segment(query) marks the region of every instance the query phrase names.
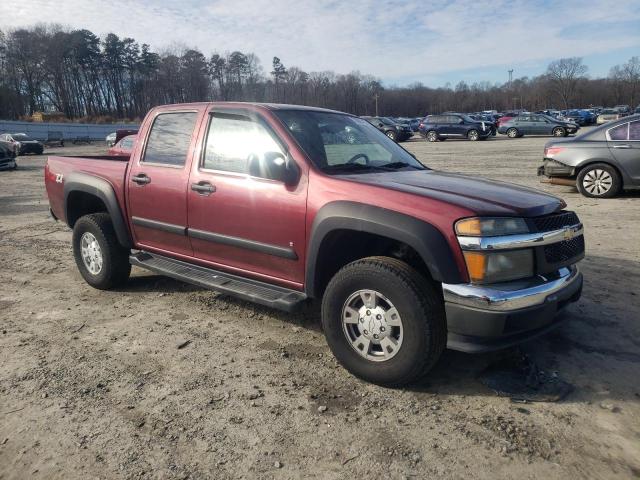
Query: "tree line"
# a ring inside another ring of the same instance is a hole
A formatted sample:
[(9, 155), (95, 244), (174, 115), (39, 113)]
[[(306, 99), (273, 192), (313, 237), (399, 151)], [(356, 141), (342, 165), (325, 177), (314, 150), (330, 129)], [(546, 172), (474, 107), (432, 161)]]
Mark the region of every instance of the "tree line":
[(374, 114), (411, 117), (446, 111), (506, 110), (520, 108), (531, 110), (627, 104), (635, 107), (640, 101), (640, 59), (634, 56), (625, 64), (613, 66), (607, 78), (589, 78), (587, 67), (580, 58), (563, 58), (550, 63), (546, 71), (539, 76), (518, 78), (502, 84), (483, 82), (469, 84), (463, 81), (435, 89), (418, 83), (407, 86), (384, 86), (378, 78), (358, 72), (339, 74), (331, 71), (309, 72), (295, 66), (287, 67), (281, 59), (274, 57), (266, 71), (254, 53), (237, 51), (212, 54), (208, 57), (196, 49), (175, 47), (162, 52), (153, 52), (149, 45), (111, 33), (101, 38), (89, 30), (76, 30), (54, 25), (37, 25), (32, 27), (0, 31), (0, 118), (9, 119), (25, 118), (36, 112), (58, 112), (66, 118), (94, 121), (98, 119), (138, 120), (152, 107), (160, 104), (223, 100), (290, 103), (325, 107), (361, 115)]

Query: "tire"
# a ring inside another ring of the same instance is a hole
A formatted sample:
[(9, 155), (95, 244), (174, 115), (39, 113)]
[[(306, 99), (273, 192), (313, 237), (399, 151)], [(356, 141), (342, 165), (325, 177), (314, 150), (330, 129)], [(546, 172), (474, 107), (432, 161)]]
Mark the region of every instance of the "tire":
[(517, 129), (512, 127), (513, 128), (509, 128), (506, 133), (509, 138), (516, 138), (520, 135)]
[(587, 166), (582, 169), (577, 176), (576, 185), (581, 194), (587, 197), (594, 198), (611, 198), (615, 196), (620, 192), (622, 185), (621, 177), (617, 170), (613, 167), (604, 163), (596, 163)]
[(397, 141), (397, 136), (396, 132), (390, 130), (386, 132), (385, 131), (385, 135), (389, 138), (395, 142)]
[(426, 140), (430, 142), (435, 142), (439, 140), (438, 135), (436, 131), (430, 130), (432, 131), (428, 131), (426, 135)]
[[(425, 376), (437, 361), (447, 344), (446, 323), (442, 296), (433, 284), (406, 263), (390, 257), (368, 257), (346, 265), (330, 281), (322, 299), (322, 324), (329, 347), (339, 362), (352, 374), (366, 381), (388, 387), (397, 387), (413, 383)], [(382, 340), (372, 340), (365, 353), (364, 346), (356, 344), (360, 339), (365, 340), (365, 334), (376, 336), (376, 330)], [(367, 292), (375, 292), (376, 302), (368, 308), (364, 301)], [(393, 337), (397, 349), (384, 351), (382, 343)], [(385, 323), (393, 307), (397, 314), (393, 321), (400, 323), (400, 327)], [(347, 308), (352, 298), (357, 302), (362, 301), (362, 305), (358, 311), (353, 307), (350, 314)], [(356, 320), (351, 322), (343, 322), (343, 317)], [(353, 330), (360, 332), (353, 336)], [(383, 307), (388, 308), (385, 314)]]
[(478, 141), (479, 139), (479, 133), (477, 130), (473, 129), (468, 131), (467, 136), (468, 140), (473, 141)]
[[(72, 239), (75, 262), (81, 274), (87, 283), (97, 289), (106, 290), (125, 283), (129, 277), (131, 266), (128, 259), (130, 251), (119, 244), (108, 213), (98, 213), (84, 216), (77, 220), (74, 226)], [(89, 257), (97, 259), (93, 264), (93, 272), (91, 268), (92, 263), (82, 256), (84, 251)], [(90, 244), (83, 250), (83, 240)], [(92, 240), (97, 243), (97, 250)], [(100, 269), (96, 268), (100, 262)]]
[(563, 137), (567, 136), (567, 134), (566, 130), (562, 127), (555, 127), (552, 131), (552, 135), (555, 137)]

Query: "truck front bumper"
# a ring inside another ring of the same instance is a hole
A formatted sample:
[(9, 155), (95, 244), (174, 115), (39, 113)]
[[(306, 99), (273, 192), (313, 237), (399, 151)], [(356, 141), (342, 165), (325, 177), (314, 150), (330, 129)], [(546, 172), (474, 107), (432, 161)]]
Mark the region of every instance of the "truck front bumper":
[(470, 353), (476, 353), (504, 348), (529, 340), (545, 333), (562, 323), (556, 316), (566, 305), (579, 299), (582, 291), (583, 278), (576, 265), (557, 270), (556, 274), (536, 277), (520, 281), (493, 285), (451, 284), (442, 284), (447, 320), (448, 337), (447, 348)]

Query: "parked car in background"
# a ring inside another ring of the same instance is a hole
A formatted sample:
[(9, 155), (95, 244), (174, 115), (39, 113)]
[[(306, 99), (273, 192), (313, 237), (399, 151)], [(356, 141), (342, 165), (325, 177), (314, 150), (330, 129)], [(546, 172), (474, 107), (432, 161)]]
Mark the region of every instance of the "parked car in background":
[(3, 143), (0, 143), (0, 170), (11, 169), (17, 169), (17, 164), (14, 150), (8, 146)]
[(362, 118), (380, 130), (391, 139), (397, 142), (407, 141), (411, 137), (413, 133), (408, 125), (398, 123), (386, 117), (375, 117), (363, 116)]
[(622, 116), (619, 112), (614, 109), (603, 109), (599, 114), (597, 118), (596, 123), (599, 125), (612, 121), (618, 120)]
[(112, 147), (115, 145), (116, 141), (116, 132), (111, 132), (105, 139), (105, 140), (107, 147)]
[(22, 155), (30, 153), (41, 155), (44, 150), (44, 145), (40, 142), (23, 133), (19, 133), (11, 134), (8, 133), (0, 135), (0, 143), (6, 145), (13, 150), (16, 156)]
[(534, 113), (538, 114), (547, 115), (554, 118), (558, 119), (562, 116), (562, 112), (558, 110), (552, 109), (544, 109), (546, 110), (541, 110)]
[(578, 132), (579, 126), (574, 123), (560, 120), (547, 115), (537, 114), (522, 114), (504, 123), (498, 128), (498, 133), (505, 134), (510, 138), (517, 138), (526, 135), (552, 135), (558, 137), (563, 137)]
[(499, 117), (496, 122), (496, 126), (499, 128), (503, 123), (519, 115), (521, 112), (508, 111), (503, 113), (502, 116)]
[(472, 141), (484, 140), (492, 135), (495, 131), (495, 125), (490, 122), (476, 120), (465, 114), (449, 113), (450, 114), (430, 115), (425, 118), (420, 125), (420, 134), (426, 138), (428, 142), (442, 141), (451, 138), (465, 138)]
[(615, 196), (623, 189), (640, 188), (640, 115), (633, 115), (598, 127), (574, 138), (549, 142), (545, 147), (543, 165), (538, 170), (538, 175), (549, 177), (548, 183), (564, 185), (575, 185), (582, 194), (588, 197), (606, 198)]
[(631, 108), (627, 105), (615, 105), (613, 109), (618, 112), (621, 116), (625, 116), (630, 114), (631, 112)]
[(417, 129), (420, 119), (405, 117), (383, 117), (389, 119), (394, 122), (401, 125), (408, 125), (412, 132), (417, 132)]
[(493, 126), (495, 131), (495, 119), (493, 115), (492, 114), (476, 113), (471, 113), (466, 115), (470, 116), (469, 117), (477, 121), (483, 121)]
[(591, 112), (585, 110), (575, 109), (564, 112), (564, 116), (565, 120), (575, 123), (580, 126), (584, 126), (596, 123), (596, 116)]
[(129, 135), (119, 140), (115, 145), (108, 149), (108, 154), (110, 155), (127, 157), (130, 156), (136, 141), (138, 135)]
[(135, 135), (139, 132), (137, 128), (133, 129), (118, 129), (114, 132), (110, 134), (106, 138), (106, 143), (108, 147), (112, 147), (123, 138), (130, 135)]
[(55, 146), (64, 147), (64, 136), (62, 131), (47, 131), (47, 138), (45, 142), (44, 142), (46, 146), (54, 147)]

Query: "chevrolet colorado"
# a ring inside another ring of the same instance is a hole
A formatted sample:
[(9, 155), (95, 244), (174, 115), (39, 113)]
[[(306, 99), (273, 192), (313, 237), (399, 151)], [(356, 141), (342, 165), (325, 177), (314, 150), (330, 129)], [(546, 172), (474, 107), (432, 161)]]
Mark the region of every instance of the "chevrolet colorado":
[(155, 107), (145, 117), (130, 157), (49, 157), (44, 171), (52, 216), (67, 223), (73, 230), (72, 242), (76, 264), (85, 281), (97, 289), (107, 289), (126, 282), (132, 265), (289, 312), (311, 299), (321, 300), (322, 324), (329, 346), (341, 364), (358, 377), (389, 387), (414, 382), (428, 372), (446, 347), (467, 352), (477, 352), (509, 346), (544, 333), (558, 324), (557, 312), (581, 296), (582, 276), (575, 264), (584, 256), (583, 226), (562, 200), (529, 188), (431, 170), (365, 120), (348, 114), (323, 109), (288, 105), (233, 103), (201, 103)]

